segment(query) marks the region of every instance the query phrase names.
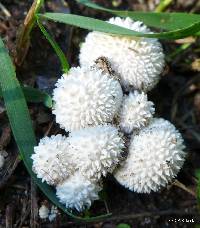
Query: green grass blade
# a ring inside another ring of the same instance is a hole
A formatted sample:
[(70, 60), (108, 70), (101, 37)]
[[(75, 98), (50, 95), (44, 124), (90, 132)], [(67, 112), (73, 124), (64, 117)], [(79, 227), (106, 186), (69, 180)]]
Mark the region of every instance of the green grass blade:
[[(51, 108), (52, 108), (52, 98), (46, 93), (34, 88), (27, 86), (25, 87), (21, 86), (22, 89), (26, 100), (28, 102), (36, 103), (40, 103), (40, 102), (44, 104), (46, 107)], [(0, 97), (4, 96), (2, 94), (1, 87), (0, 89)]]
[(197, 175), (195, 175), (197, 179), (197, 187), (196, 192), (197, 196), (198, 210), (200, 213), (200, 169), (198, 169), (199, 170), (196, 170), (195, 174)]
[(42, 103), (47, 107), (50, 108), (52, 108), (52, 100), (51, 96), (47, 94), (47, 93), (31, 87), (25, 86), (27, 87), (22, 87), (23, 92), (25, 97), (28, 102), (39, 103), (41, 102)]
[[(26, 158), (32, 154), (33, 148), (36, 144), (36, 142), (30, 118), (29, 113), (25, 100), (23, 92), (17, 79), (15, 75), (14, 67), (1, 39), (0, 40), (0, 81), (1, 89), (5, 104), (7, 112), (13, 133), (14, 137), (23, 156), (26, 163), (30, 166), (30, 161)], [(24, 154), (28, 155), (24, 157)]]
[(125, 28), (115, 25), (109, 23), (104, 21), (88, 17), (70, 14), (56, 13), (46, 13), (37, 15), (41, 18), (50, 20), (71, 25), (90, 30), (93, 30), (101, 32), (108, 33), (115, 35), (131, 36), (140, 37), (148, 37), (166, 39), (178, 39), (186, 37), (194, 34), (200, 31), (200, 21), (191, 25), (191, 26), (187, 27), (183, 29), (178, 29), (173, 31), (150, 34), (147, 34), (139, 32), (138, 32)]
[(70, 67), (68, 62), (65, 56), (65, 55), (59, 46), (56, 42), (46, 30), (45, 28), (40, 21), (38, 17), (36, 17), (37, 19), (37, 23), (41, 31), (45, 37), (49, 42), (57, 55), (60, 61), (62, 68), (63, 73), (67, 73), (68, 72)]
[(78, 221), (82, 222), (86, 222), (95, 221), (101, 219), (105, 217), (110, 216), (110, 214), (94, 217), (87, 219), (82, 218), (72, 214), (59, 202), (56, 196), (54, 190), (50, 186), (46, 184), (41, 182), (32, 171), (32, 159), (30, 158), (33, 152), (36, 141), (30, 117), (29, 112), (22, 89), (19, 82), (16, 77), (14, 67), (7, 51), (3, 43), (2, 39), (0, 39), (0, 85), (5, 104), (6, 109), (9, 120), (14, 137), (20, 152), (21, 157), (29, 173), (35, 182), (38, 186), (43, 192), (55, 205), (61, 209), (72, 218)]
[(183, 29), (191, 26), (196, 23), (200, 22), (200, 15), (198, 14), (186, 13), (178, 13), (174, 12), (170, 13), (166, 13), (148, 12), (130, 11), (114, 10), (106, 8), (94, 3), (89, 0), (77, 0), (77, 2), (94, 9), (107, 12), (116, 15), (123, 17), (129, 17), (135, 20), (139, 20), (144, 22), (146, 25), (151, 26), (156, 28), (160, 28), (166, 30), (172, 30)]
[(155, 12), (162, 12), (166, 10), (173, 1), (174, 0), (161, 0), (159, 4), (157, 6), (155, 10)]

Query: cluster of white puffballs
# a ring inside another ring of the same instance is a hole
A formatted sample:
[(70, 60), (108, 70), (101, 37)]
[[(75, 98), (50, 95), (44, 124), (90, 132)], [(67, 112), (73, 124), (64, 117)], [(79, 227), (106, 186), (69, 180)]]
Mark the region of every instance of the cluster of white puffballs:
[[(116, 36), (94, 31), (88, 34), (80, 49), (80, 67), (73, 68), (59, 79), (53, 93), (54, 107), (53, 112), (56, 117), (56, 122), (69, 133), (68, 137), (60, 135), (42, 138), (35, 148), (35, 152), (32, 156), (33, 162), (33, 169), (39, 178), (56, 187), (56, 194), (60, 201), (68, 208), (80, 211), (90, 207), (91, 203), (99, 198), (98, 194), (102, 189), (101, 180), (109, 173), (113, 173), (118, 182), (129, 189), (139, 193), (148, 193), (156, 191), (170, 183), (176, 176), (183, 164), (185, 156), (183, 140), (179, 132), (168, 120), (153, 118), (155, 110), (153, 102), (149, 101), (146, 92), (151, 90), (158, 82), (164, 66), (164, 55), (161, 45), (157, 39)], [(148, 33), (152, 32), (141, 22), (135, 22), (128, 18), (122, 19), (118, 17), (111, 19), (107, 22), (136, 31)], [(102, 58), (108, 60), (101, 67), (96, 64), (96, 60)], [(121, 158), (124, 151), (128, 152), (125, 160)], [(125, 146), (124, 139), (129, 140), (129, 147)], [(111, 72), (106, 67), (111, 67)]]

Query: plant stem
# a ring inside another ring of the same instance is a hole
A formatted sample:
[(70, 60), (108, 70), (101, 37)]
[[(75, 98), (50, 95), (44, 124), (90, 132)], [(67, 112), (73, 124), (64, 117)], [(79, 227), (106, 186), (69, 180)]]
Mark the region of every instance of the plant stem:
[(173, 60), (178, 54), (180, 54), (191, 46), (192, 43), (185, 43), (183, 44), (177, 48), (176, 47), (175, 51), (170, 54), (166, 57), (167, 61), (169, 61), (169, 62)]
[(156, 7), (155, 12), (161, 12), (165, 11), (165, 9), (174, 1), (172, 0), (161, 0), (160, 4)]
[(187, 187), (182, 183), (177, 180), (173, 183), (173, 185), (178, 187), (182, 189), (190, 194), (196, 198), (196, 193), (191, 189), (190, 189)]
[(11, 15), (7, 8), (0, 2), (0, 8), (6, 17), (11, 17)]
[(25, 58), (29, 48), (30, 44), (30, 34), (34, 25), (35, 25), (36, 21), (35, 15), (39, 12), (40, 9), (44, 2), (44, 0), (34, 0), (34, 1), (31, 7), (28, 12), (26, 17), (20, 29), (19, 34), (17, 38), (16, 45), (16, 51), (14, 60), (16, 65), (20, 66), (23, 62)]

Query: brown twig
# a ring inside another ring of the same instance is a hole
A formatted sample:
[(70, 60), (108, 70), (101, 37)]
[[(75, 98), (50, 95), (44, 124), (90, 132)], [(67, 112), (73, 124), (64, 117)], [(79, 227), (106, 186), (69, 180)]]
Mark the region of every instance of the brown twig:
[(13, 152), (15, 153), (10, 157), (9, 158), (8, 164), (6, 164), (6, 168), (5, 168), (3, 173), (0, 177), (0, 189), (4, 186), (9, 178), (10, 178), (18, 164), (19, 164), (20, 160), (17, 152)]
[(106, 209), (106, 213), (110, 213), (108, 205), (106, 200), (104, 200), (104, 204)]
[[(26, 220), (30, 213), (31, 208), (30, 207), (30, 200), (29, 202), (28, 198), (27, 198), (23, 200), (21, 212), (21, 217), (16, 221), (15, 226), (17, 228), (19, 227), (20, 228), (22, 227), (25, 220)], [(28, 190), (28, 185), (26, 189)]]
[(32, 179), (31, 182), (31, 214), (30, 223), (30, 227), (34, 228), (38, 228), (39, 227), (38, 220), (38, 210), (37, 195), (37, 188)]
[(192, 190), (187, 187), (182, 183), (177, 180), (173, 183), (173, 185), (178, 187), (187, 192), (194, 196), (196, 199), (196, 193)]
[(11, 130), (10, 126), (6, 125), (7, 126), (3, 127), (2, 136), (1, 134), (0, 141), (0, 145), (3, 149), (5, 147), (9, 144), (11, 137)]
[(13, 226), (13, 208), (12, 204), (8, 204), (10, 205), (7, 205), (6, 210), (6, 228), (12, 228)]
[[(130, 214), (121, 215), (116, 215), (106, 218), (102, 218), (97, 220), (99, 221), (93, 221), (89, 223), (105, 222), (118, 221), (124, 220), (128, 220), (137, 219), (145, 217), (152, 217), (169, 216), (174, 215), (181, 216), (185, 216), (190, 215), (194, 216), (199, 215), (197, 210), (196, 209), (196, 208), (192, 210), (186, 210), (187, 208), (185, 210), (181, 209), (182, 210), (172, 209), (160, 211), (156, 211), (136, 213)], [(72, 225), (77, 223), (70, 222), (68, 223), (62, 223), (63, 227), (67, 227), (69, 224)]]
[(44, 135), (44, 136), (48, 136), (49, 135), (54, 123), (54, 120), (50, 122), (46, 131)]

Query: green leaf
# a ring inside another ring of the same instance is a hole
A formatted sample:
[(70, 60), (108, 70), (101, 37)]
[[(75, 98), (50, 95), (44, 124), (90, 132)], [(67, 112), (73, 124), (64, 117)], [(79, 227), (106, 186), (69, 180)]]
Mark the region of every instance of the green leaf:
[(70, 67), (68, 62), (65, 56), (65, 55), (57, 43), (46, 30), (44, 26), (42, 24), (37, 16), (36, 15), (37, 23), (41, 31), (46, 38), (49, 42), (57, 55), (60, 61), (62, 67), (62, 71), (65, 73), (67, 73), (68, 72)]
[(39, 103), (41, 102), (44, 103), (45, 106), (49, 108), (52, 108), (52, 100), (51, 96), (47, 94), (47, 93), (31, 87), (25, 86), (27, 87), (22, 87), (23, 92), (25, 97), (28, 102)]
[(192, 35), (196, 33), (200, 30), (200, 21), (195, 23), (188, 27), (167, 32), (156, 33), (152, 34), (147, 34), (139, 32), (134, 31), (126, 28), (111, 24), (107, 22), (93, 18), (76, 15), (59, 13), (46, 13), (37, 15), (41, 18), (47, 19), (71, 25), (90, 30), (93, 30), (101, 32), (108, 33), (115, 35), (131, 36), (138, 37), (150, 37), (154, 38), (171, 39), (178, 39)]
[(94, 217), (89, 219), (85, 219), (72, 214), (59, 202), (55, 194), (55, 191), (50, 186), (46, 184), (41, 182), (32, 171), (32, 161), (31, 156), (34, 151), (34, 146), (36, 146), (36, 141), (30, 117), (29, 112), (22, 89), (18, 80), (17, 80), (13, 64), (5, 47), (2, 40), (0, 38), (0, 84), (2, 93), (4, 100), (7, 113), (11, 127), (14, 137), (19, 149), (21, 157), (29, 173), (34, 181), (43, 192), (55, 205), (61, 209), (72, 218), (78, 221), (83, 221), (87, 222), (94, 221), (101, 219), (105, 217), (110, 216), (110, 214)]
[(200, 15), (198, 14), (186, 13), (176, 13), (178, 12), (170, 13), (164, 13), (148, 12), (130, 11), (114, 10), (103, 7), (88, 0), (78, 0), (76, 1), (84, 5), (92, 8), (98, 10), (104, 11), (116, 15), (123, 17), (129, 17), (135, 20), (138, 20), (143, 21), (146, 25), (150, 26), (167, 30), (171, 30), (184, 29), (188, 27), (190, 27), (200, 22)]
[[(22, 85), (22, 89), (27, 102), (38, 103), (43, 103), (46, 107), (51, 108), (52, 108), (52, 98), (46, 93), (34, 88), (27, 86), (23, 87)], [(4, 96), (2, 94), (1, 87), (0, 89), (0, 97)]]
[(123, 223), (119, 224), (118, 223), (117, 228), (131, 228), (131, 226), (127, 224)]

